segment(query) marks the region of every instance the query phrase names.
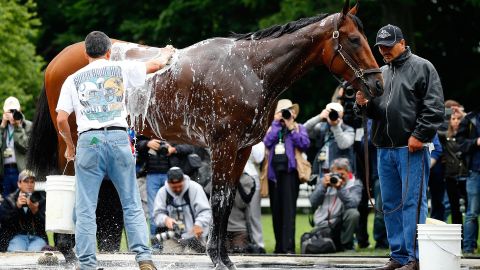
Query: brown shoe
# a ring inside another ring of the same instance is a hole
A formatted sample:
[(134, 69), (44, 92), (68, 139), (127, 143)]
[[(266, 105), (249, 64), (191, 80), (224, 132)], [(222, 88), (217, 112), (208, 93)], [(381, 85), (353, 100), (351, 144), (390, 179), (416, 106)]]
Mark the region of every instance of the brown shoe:
[(396, 270), (401, 267), (403, 265), (391, 258), (390, 259), (384, 266), (374, 269), (377, 270)]
[(147, 261), (141, 261), (137, 264), (139, 264), (139, 269), (142, 270), (157, 270), (157, 269), (154, 264), (153, 261), (149, 260), (145, 260)]
[(401, 267), (396, 269), (397, 270), (416, 270), (420, 269), (418, 267), (418, 261), (411, 261), (409, 262), (405, 265)]

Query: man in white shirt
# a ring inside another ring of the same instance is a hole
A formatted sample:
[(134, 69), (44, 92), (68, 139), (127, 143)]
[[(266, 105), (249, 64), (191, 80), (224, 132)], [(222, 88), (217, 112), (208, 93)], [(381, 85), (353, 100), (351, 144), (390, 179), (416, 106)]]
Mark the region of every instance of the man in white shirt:
[[(130, 250), (136, 253), (136, 260), (142, 270), (156, 269), (151, 259), (151, 251), (148, 245), (148, 233), (135, 176), (135, 162), (126, 130), (128, 126), (126, 120), (127, 113), (125, 103), (126, 89), (143, 86), (146, 79), (146, 74), (154, 72), (165, 66), (174, 51), (173, 47), (167, 46), (161, 57), (145, 62), (123, 61), (109, 61), (111, 50), (111, 41), (103, 32), (93, 31), (85, 39), (86, 54), (89, 64), (68, 77), (62, 87), (56, 110), (58, 129), (67, 146), (65, 156), (68, 161), (76, 159), (75, 166), (77, 184), (75, 210), (76, 226), (75, 231), (76, 251), (81, 269), (96, 269), (96, 227), (95, 212), (101, 183), (105, 175), (109, 176), (117, 190), (123, 207), (125, 224)], [(75, 157), (75, 146), (72, 139), (68, 116), (75, 111), (78, 134), (77, 152)]]

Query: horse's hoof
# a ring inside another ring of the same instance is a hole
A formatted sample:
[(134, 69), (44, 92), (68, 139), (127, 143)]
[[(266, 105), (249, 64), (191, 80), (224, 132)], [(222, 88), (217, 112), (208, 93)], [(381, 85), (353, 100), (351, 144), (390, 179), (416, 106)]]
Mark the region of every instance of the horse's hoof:
[(214, 267), (214, 270), (229, 270), (229, 268), (222, 263), (218, 263), (220, 264), (216, 264)]

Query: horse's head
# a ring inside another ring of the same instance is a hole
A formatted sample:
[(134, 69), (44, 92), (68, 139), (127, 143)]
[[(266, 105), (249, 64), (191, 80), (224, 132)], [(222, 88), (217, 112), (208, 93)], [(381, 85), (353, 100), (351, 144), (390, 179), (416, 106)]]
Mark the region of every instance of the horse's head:
[(379, 96), (383, 94), (383, 79), (379, 68), (376, 62), (363, 31), (361, 22), (355, 15), (358, 9), (358, 0), (354, 7), (350, 9), (349, 4), (349, 0), (346, 0), (342, 12), (331, 15), (332, 25), (330, 33), (330, 37), (323, 51), (323, 61), (329, 68), (332, 73), (342, 76), (347, 81), (351, 83), (356, 90), (360, 90), (368, 97)]

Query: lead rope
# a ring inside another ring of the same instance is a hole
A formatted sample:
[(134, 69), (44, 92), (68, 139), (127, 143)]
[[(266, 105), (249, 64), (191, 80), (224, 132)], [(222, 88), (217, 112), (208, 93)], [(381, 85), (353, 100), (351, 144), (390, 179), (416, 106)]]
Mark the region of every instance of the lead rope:
[(62, 175), (65, 175), (65, 171), (66, 171), (68, 164), (73, 160), (68, 160), (67, 158), (67, 162), (63, 171)]

